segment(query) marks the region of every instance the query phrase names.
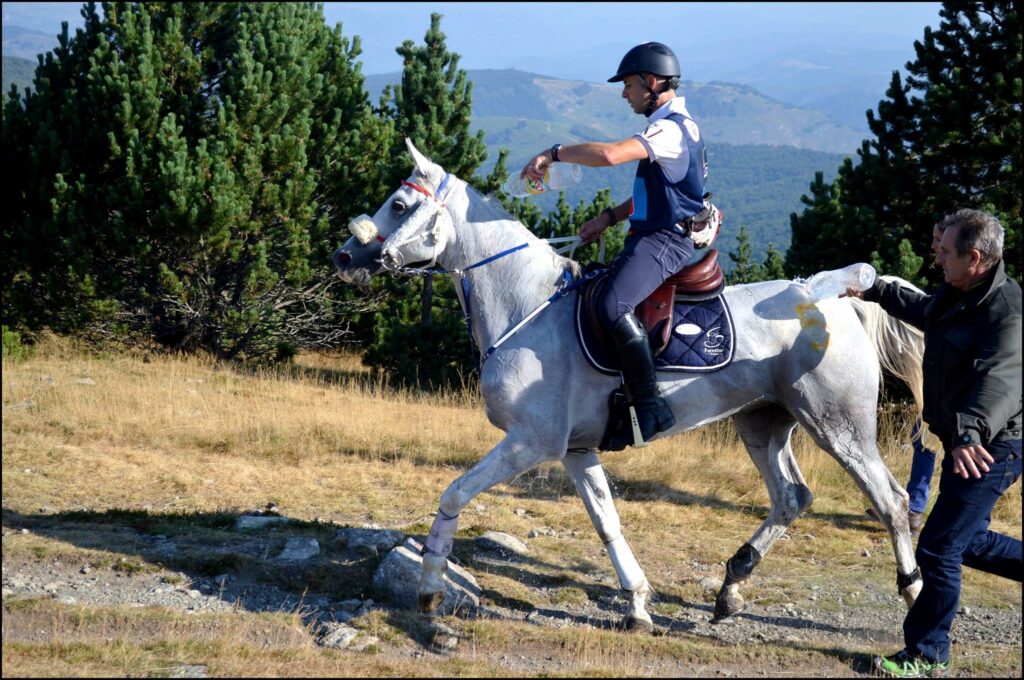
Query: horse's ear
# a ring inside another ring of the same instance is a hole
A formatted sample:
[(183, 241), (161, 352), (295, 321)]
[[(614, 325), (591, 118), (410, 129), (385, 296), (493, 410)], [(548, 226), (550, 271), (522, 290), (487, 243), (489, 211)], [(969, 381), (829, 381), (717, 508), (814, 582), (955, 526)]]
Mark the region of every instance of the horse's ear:
[(424, 156), (414, 145), (410, 138), (406, 137), (405, 142), (408, 150), (414, 161), (417, 173), (424, 177), (435, 179), (443, 175), (443, 171), (440, 166), (434, 163)]

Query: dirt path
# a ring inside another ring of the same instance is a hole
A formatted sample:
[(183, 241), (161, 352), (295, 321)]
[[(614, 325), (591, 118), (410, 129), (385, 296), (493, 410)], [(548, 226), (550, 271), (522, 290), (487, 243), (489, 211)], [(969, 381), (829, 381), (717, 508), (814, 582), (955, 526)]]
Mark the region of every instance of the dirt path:
[[(56, 642), (52, 611), (12, 606), (17, 601), (51, 597), (56, 605), (68, 607), (156, 607), (187, 615), (302, 611), (306, 635), (373, 616), (388, 623), (398, 634), (373, 646), (378, 659), (430, 664), (463, 656), (513, 675), (576, 675), (581, 669), (578, 650), (567, 649), (564, 636), (545, 639), (545, 632), (614, 630), (626, 608), (615, 579), (607, 574), (581, 575), (578, 582), (558, 582), (532, 576), (529, 560), (464, 543), (458, 553), (468, 557), (464, 564), (479, 579), (485, 595), (479, 610), (443, 620), (451, 630), (441, 636), (428, 620), (368, 599), (371, 575), (382, 556), (354, 550), (332, 541), (338, 527), (316, 525), (238, 533), (222, 518), (200, 531), (170, 530), (166, 534), (138, 528), (143, 519), (60, 515), (23, 517), (5, 511), (3, 534), (3, 642), (41, 645)], [(710, 624), (715, 587), (714, 568), (706, 567), (699, 601), (661, 592), (650, 606), (656, 629), (650, 634), (613, 633), (639, 648), (633, 670), (644, 676), (687, 675), (740, 676), (760, 675), (855, 676), (867, 672), (871, 651), (899, 649), (903, 606), (888, 592), (867, 584), (856, 592), (830, 585), (827, 573), (788, 603), (759, 603), (758, 584), (771, 585), (771, 573), (759, 577), (746, 592), (752, 600), (741, 614), (724, 624)], [(1020, 673), (1021, 613), (1019, 606), (986, 607), (967, 604), (954, 624), (954, 653), (961, 662), (960, 675)], [(291, 538), (317, 536), (323, 551), (302, 563), (284, 564), (272, 559)], [(520, 642), (485, 641), (479, 625), (508, 629)], [(522, 584), (523, 591), (512, 597), (502, 579), (512, 575)], [(694, 650), (685, 659), (671, 642)], [(307, 592), (297, 592), (294, 584), (305, 584)], [(709, 664), (699, 659), (713, 651)], [(146, 636), (143, 628), (127, 635)], [(698, 578), (703, 565), (692, 565)]]

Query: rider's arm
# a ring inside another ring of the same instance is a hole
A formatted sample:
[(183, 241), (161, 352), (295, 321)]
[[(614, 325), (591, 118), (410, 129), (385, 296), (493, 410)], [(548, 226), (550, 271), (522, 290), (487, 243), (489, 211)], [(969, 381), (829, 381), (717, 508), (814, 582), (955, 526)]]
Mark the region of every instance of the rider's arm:
[[(568, 162), (591, 167), (601, 167), (612, 166), (648, 158), (648, 151), (636, 137), (614, 142), (588, 142), (577, 144), (568, 144), (560, 146), (558, 153), (560, 162)], [(551, 149), (547, 149), (533, 157), (525, 166), (521, 174), (538, 181), (542, 180), (547, 169), (553, 161)]]

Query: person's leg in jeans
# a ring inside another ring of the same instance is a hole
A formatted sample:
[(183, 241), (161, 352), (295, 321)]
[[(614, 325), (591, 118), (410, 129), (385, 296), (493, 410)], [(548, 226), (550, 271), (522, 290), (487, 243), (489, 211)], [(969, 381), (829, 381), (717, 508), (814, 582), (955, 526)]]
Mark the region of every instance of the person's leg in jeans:
[(933, 474), (936, 456), (935, 452), (925, 447), (920, 434), (921, 422), (919, 419), (914, 426), (912, 433), (913, 459), (909, 480), (906, 489), (909, 496), (909, 510), (913, 513), (923, 513), (926, 509), (929, 495), (930, 485)]
[(1015, 456), (1002, 451), (1003, 459), (998, 458), (994, 445), (990, 452), (997, 460), (980, 479), (964, 479), (952, 472), (952, 459), (948, 454), (944, 457), (938, 498), (921, 534), (916, 553), (916, 558), (923, 577), (923, 589), (905, 619), (903, 627), (907, 654), (934, 662), (949, 662), (949, 632), (959, 605), (962, 564), (1020, 580), (1021, 560), (1021, 541), (988, 530), (988, 519), (996, 502), (1021, 474), (1020, 444), (1018, 439)]

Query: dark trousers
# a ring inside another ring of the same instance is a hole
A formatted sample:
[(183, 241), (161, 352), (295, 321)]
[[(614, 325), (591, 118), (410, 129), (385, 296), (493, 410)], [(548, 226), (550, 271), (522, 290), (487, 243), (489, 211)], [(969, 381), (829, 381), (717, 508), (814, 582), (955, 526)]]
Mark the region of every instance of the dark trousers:
[(647, 234), (634, 234), (627, 237), (622, 251), (611, 263), (610, 280), (603, 293), (599, 305), (602, 324), (609, 329), (624, 313), (631, 312), (667, 279), (681, 269), (695, 253), (692, 239), (679, 228), (668, 228)]
[(916, 557), (923, 579), (923, 589), (905, 619), (903, 628), (907, 652), (934, 662), (948, 662), (950, 647), (949, 632), (959, 606), (962, 565), (1018, 581), (1022, 581), (1022, 541), (989, 530), (992, 510), (996, 502), (1021, 475), (1021, 439), (1011, 441), (990, 443), (985, 448), (997, 460), (980, 479), (965, 479), (952, 472), (953, 461), (948, 452), (943, 458), (938, 497), (919, 538)]

